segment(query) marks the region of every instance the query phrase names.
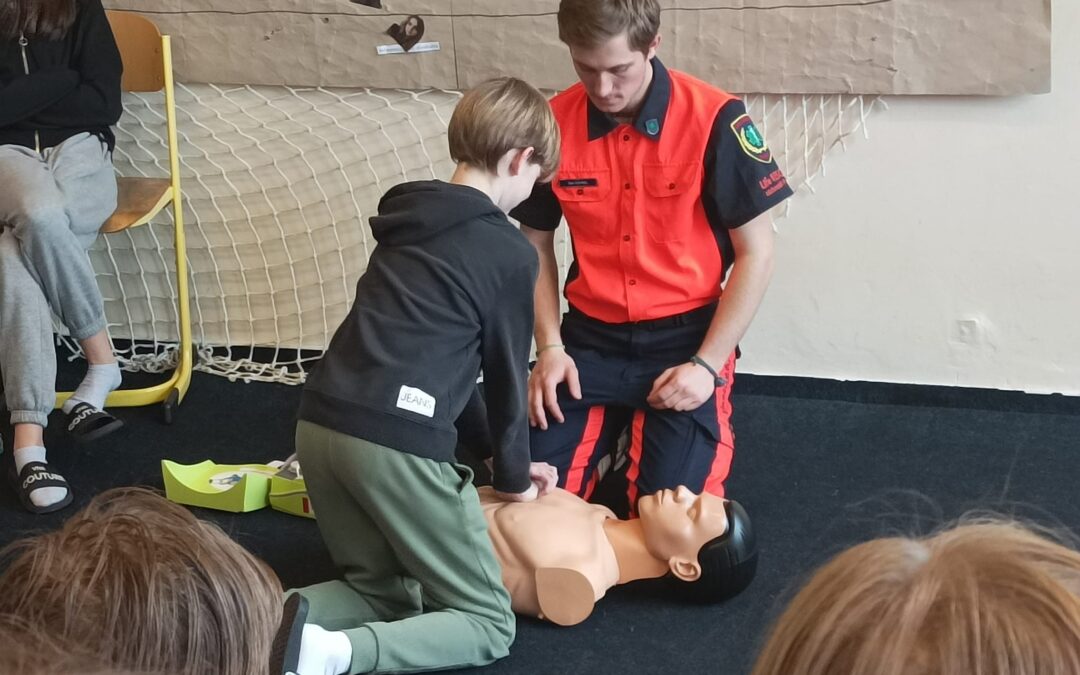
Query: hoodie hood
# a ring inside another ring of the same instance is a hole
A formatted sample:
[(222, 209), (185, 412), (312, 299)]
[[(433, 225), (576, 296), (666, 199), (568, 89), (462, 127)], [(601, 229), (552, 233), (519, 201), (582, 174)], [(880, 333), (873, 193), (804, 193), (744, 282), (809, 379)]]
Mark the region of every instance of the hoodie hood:
[(465, 222), (493, 215), (505, 220), (505, 215), (486, 194), (474, 188), (435, 180), (401, 184), (388, 191), (380, 201), (378, 209), (379, 215), (371, 218), (370, 222), (373, 234), (379, 244), (393, 246), (413, 244), (438, 235)]

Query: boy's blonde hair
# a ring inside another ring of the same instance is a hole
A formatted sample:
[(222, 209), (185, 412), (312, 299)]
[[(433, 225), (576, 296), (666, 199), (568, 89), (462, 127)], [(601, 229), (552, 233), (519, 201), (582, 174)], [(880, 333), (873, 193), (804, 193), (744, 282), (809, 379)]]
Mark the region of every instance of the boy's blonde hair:
[(1013, 522), (988, 521), (965, 524), (924, 539), (888, 538), (864, 543), (844, 552), (822, 567), (797, 595), (776, 624), (753, 671), (753, 675), (1025, 675), (1080, 673), (1080, 554)]
[(560, 133), (553, 114), (545, 97), (530, 85), (516, 78), (504, 77), (486, 81), (467, 91), (456, 107), (449, 124), (448, 136), (451, 157), (457, 162), (496, 172), (499, 160), (509, 151), (534, 147), (534, 154), (531, 161), (541, 166), (541, 176), (546, 177), (553, 175), (558, 166), (560, 151)]
[(559, 39), (570, 47), (592, 48), (625, 33), (630, 47), (636, 51), (647, 52), (660, 29), (660, 6), (658, 0), (561, 0), (558, 12)]
[(32, 633), (48, 636), (74, 653), (93, 653), (98, 666), (118, 671), (163, 672), (179, 675), (226, 673), (233, 675), (263, 675), (266, 671), (273, 640), (282, 616), (282, 588), (275, 574), (213, 524), (196, 519), (190, 512), (147, 489), (126, 488), (104, 491), (56, 531), (19, 541), (5, 549), (2, 556), (7, 564), (0, 579), (0, 612)]

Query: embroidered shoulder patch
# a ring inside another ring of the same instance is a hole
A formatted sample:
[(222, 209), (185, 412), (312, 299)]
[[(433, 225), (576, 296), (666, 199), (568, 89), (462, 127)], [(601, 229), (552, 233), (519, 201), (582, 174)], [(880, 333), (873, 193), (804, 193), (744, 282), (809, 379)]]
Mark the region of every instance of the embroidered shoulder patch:
[(748, 156), (762, 163), (768, 163), (772, 162), (772, 156), (763, 136), (758, 130), (747, 113), (738, 117), (730, 126), (737, 137), (741, 147)]

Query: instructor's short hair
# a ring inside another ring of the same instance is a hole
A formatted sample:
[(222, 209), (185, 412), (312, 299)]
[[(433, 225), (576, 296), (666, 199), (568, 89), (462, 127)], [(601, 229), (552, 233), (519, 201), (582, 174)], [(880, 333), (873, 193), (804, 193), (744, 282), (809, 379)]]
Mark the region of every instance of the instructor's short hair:
[(119, 672), (157, 672), (185, 675), (228, 673), (232, 675), (262, 675), (266, 670), (272, 642), (282, 617), (282, 588), (275, 574), (215, 525), (195, 518), (188, 510), (147, 489), (125, 488), (104, 491), (56, 531), (15, 542), (0, 553), (0, 613), (39, 635), (45, 635), (74, 652), (95, 654), (97, 666)]
[(448, 133), (450, 155), (454, 159), (495, 173), (500, 159), (509, 151), (532, 147), (534, 151), (532, 162), (541, 166), (541, 176), (549, 177), (557, 170), (560, 154), (560, 133), (553, 113), (545, 97), (537, 90), (520, 79), (504, 77), (486, 81), (469, 90), (457, 105), (450, 121)]
[(659, 32), (661, 10), (658, 0), (561, 0), (557, 17), (560, 40), (569, 46), (588, 48), (595, 47), (625, 33), (630, 47), (637, 51), (646, 52)]
[(1038, 675), (1048, 673), (1080, 673), (1080, 553), (1013, 521), (970, 522), (925, 538), (892, 537), (865, 542), (838, 555), (816, 572), (779, 618), (761, 652), (752, 675), (936, 675), (978, 673), (982, 675)]

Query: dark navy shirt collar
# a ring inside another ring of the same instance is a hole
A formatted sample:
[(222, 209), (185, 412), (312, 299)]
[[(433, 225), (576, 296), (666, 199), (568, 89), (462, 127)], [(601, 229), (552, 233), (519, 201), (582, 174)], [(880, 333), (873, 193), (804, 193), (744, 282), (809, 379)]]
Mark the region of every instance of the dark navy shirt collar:
[[(633, 126), (646, 138), (659, 140), (670, 101), (671, 87), (670, 75), (659, 59), (654, 57), (651, 61), (653, 69), (653, 77), (640, 110), (635, 119)], [(601, 138), (621, 125), (614, 118), (595, 107), (591, 100), (587, 100), (588, 124), (588, 136), (590, 141)]]

